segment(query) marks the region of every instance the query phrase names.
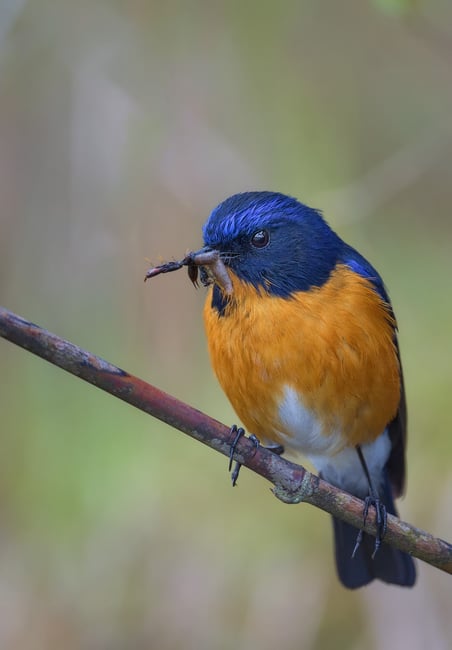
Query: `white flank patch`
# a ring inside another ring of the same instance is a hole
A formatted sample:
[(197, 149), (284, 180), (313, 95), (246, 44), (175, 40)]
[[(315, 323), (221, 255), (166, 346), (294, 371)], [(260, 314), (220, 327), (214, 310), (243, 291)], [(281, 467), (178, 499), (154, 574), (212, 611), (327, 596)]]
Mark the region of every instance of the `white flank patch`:
[[(285, 386), (283, 399), (279, 407), (279, 418), (286, 433), (278, 432), (288, 451), (305, 454), (325, 480), (354, 494), (364, 498), (369, 492), (368, 483), (360, 462), (356, 449), (352, 447), (343, 447), (345, 434), (339, 428), (325, 434), (321, 422), (312, 411), (305, 407), (297, 392), (291, 386)], [(391, 444), (388, 434), (385, 430), (375, 441), (361, 446), (371, 478), (377, 490), (380, 486), (382, 475), (382, 471), (390, 454)]]
[(312, 411), (305, 407), (296, 390), (289, 386), (285, 386), (283, 399), (279, 407), (279, 418), (287, 434), (279, 433), (285, 440), (288, 449), (307, 455), (326, 454), (331, 455), (343, 446), (341, 431), (335, 429), (326, 436), (321, 422)]
[[(309, 455), (309, 459), (320, 473), (325, 480), (351, 493), (364, 498), (369, 492), (368, 483), (355, 447), (349, 447), (332, 456)], [(375, 441), (361, 446), (362, 451), (375, 489), (380, 489), (383, 474), (383, 469), (390, 454), (391, 444), (387, 431), (384, 431)]]

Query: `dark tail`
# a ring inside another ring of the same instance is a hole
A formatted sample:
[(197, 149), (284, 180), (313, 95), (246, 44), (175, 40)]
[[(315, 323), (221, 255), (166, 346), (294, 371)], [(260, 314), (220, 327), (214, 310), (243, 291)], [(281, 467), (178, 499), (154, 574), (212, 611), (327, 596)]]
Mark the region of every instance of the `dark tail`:
[[(355, 544), (358, 530), (347, 523), (333, 518), (335, 545), (335, 556), (338, 575), (340, 580), (345, 587), (353, 589), (366, 585), (376, 578), (384, 582), (402, 586), (410, 587), (414, 585), (416, 577), (415, 565), (411, 556), (388, 545), (383, 542), (380, 547), (374, 559), (371, 558), (374, 548), (375, 538), (364, 533), (362, 542), (354, 557), (351, 557)], [(388, 514), (397, 515), (392, 496), (392, 492), (388, 480), (386, 480), (383, 499)]]

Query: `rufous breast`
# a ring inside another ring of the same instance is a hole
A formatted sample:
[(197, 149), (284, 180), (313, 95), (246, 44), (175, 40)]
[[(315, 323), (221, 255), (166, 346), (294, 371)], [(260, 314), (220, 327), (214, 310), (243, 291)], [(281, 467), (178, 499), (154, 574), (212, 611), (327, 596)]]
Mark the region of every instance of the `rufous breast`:
[(400, 366), (394, 340), (395, 322), (389, 307), (368, 281), (344, 265), (339, 265), (324, 285), (283, 298), (242, 281), (229, 271), (233, 285), (233, 292), (221, 314), (212, 304), (212, 287), (208, 294), (204, 310), (204, 319), (212, 365), (221, 385), (244, 426), (262, 440), (280, 443), (306, 454), (334, 454), (347, 446), (370, 442), (382, 433), (396, 413), (400, 398)]

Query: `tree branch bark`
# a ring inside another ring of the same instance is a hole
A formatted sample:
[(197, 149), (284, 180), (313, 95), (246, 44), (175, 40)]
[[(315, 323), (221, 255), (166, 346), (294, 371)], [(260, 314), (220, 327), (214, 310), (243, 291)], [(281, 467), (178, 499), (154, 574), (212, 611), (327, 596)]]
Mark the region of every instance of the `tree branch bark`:
[[(98, 357), (5, 309), (0, 306), (0, 336), (172, 426), (228, 457), (232, 440), (230, 428), (151, 385)], [(363, 501), (327, 483), (302, 467), (276, 455), (263, 447), (257, 447), (245, 436), (239, 440), (234, 458), (248, 468), (272, 483), (275, 496), (285, 503), (292, 504), (303, 502), (311, 504), (358, 528), (362, 526)], [(452, 545), (389, 514), (385, 542), (408, 553), (447, 573), (452, 574)], [(364, 530), (375, 537), (376, 530), (374, 513), (370, 512)]]

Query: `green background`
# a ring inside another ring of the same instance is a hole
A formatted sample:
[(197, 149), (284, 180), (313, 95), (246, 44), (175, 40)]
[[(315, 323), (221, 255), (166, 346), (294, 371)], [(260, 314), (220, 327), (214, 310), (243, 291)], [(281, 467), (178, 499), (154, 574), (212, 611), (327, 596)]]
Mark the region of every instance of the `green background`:
[[(148, 262), (180, 257), (201, 244), (201, 226), (212, 208), (229, 194), (246, 189), (279, 189), (323, 210), (332, 226), (376, 265), (388, 285), (398, 319), (409, 406), (408, 489), (400, 508), (403, 519), (446, 539), (452, 538), (452, 376), (451, 223), (452, 183), (452, 7), (449, 2), (265, 1), (71, 2), (10, 0), (0, 3), (0, 304), (157, 385), (230, 425), (236, 419), (210, 371), (202, 325), (203, 289), (195, 292), (183, 271), (142, 284)], [(0, 648), (5, 649), (269, 649), (449, 648), (452, 636), (452, 578), (420, 563), (417, 588), (407, 591), (379, 584), (353, 593), (341, 589), (334, 572), (330, 521), (325, 514), (307, 506), (285, 506), (272, 496), (265, 481), (243, 470), (238, 488), (230, 489), (226, 458), (6, 342), (0, 340)]]

